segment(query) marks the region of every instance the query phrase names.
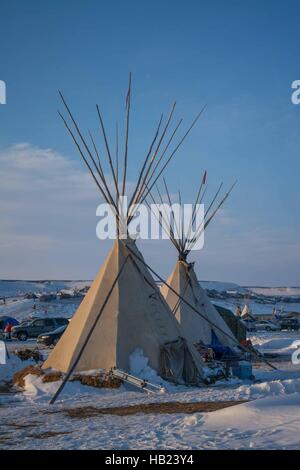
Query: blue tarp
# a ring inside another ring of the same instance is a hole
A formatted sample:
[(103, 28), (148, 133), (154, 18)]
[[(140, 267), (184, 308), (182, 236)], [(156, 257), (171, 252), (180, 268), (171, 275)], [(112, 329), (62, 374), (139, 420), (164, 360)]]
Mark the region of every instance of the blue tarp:
[(229, 347), (227, 346), (223, 346), (219, 339), (213, 330), (212, 331), (211, 343), (208, 347), (212, 348), (215, 353), (216, 359), (221, 359), (224, 357), (230, 357), (237, 356), (235, 352)]

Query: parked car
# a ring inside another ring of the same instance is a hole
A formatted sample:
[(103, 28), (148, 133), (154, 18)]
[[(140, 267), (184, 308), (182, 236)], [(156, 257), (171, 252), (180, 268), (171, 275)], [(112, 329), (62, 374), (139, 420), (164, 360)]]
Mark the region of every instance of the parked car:
[(29, 338), (35, 338), (42, 334), (56, 329), (61, 326), (68, 325), (68, 320), (64, 318), (39, 318), (19, 325), (12, 328), (11, 336), (21, 341), (25, 341)]
[(45, 294), (40, 294), (38, 297), (40, 302), (48, 302), (54, 300), (56, 300), (57, 297), (55, 293), (43, 293)]
[(278, 331), (280, 330), (280, 326), (270, 321), (262, 320), (260, 321), (256, 321), (255, 326), (257, 331), (261, 330), (270, 331)]
[(300, 327), (300, 325), (298, 319), (294, 318), (287, 318), (279, 321), (280, 329), (283, 330), (294, 330), (298, 331)]
[(41, 345), (46, 347), (55, 346), (58, 342), (61, 336), (62, 336), (68, 325), (63, 325), (56, 329), (47, 333), (40, 334), (37, 338), (37, 342)]
[(256, 331), (256, 322), (253, 320), (241, 320), (244, 325), (246, 326), (248, 332), (249, 331)]

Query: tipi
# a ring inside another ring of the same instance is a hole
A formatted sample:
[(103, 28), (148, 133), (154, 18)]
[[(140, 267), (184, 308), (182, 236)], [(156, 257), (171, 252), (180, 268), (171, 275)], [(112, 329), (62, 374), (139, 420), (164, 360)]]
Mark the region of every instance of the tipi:
[[(217, 211), (226, 200), (232, 188), (228, 192), (214, 209), (214, 203), (220, 191), (221, 185), (204, 215), (204, 219), (203, 223), (196, 231), (193, 237), (184, 236), (182, 230), (177, 231), (177, 238), (175, 230), (170, 230), (169, 237), (178, 252), (178, 260), (172, 273), (168, 279), (165, 285), (162, 286), (161, 291), (172, 311), (182, 328), (184, 334), (187, 339), (194, 344), (203, 343), (207, 346), (218, 342), (225, 346), (233, 347), (237, 345), (237, 341), (233, 334), (227, 325), (209, 299), (205, 291), (201, 286), (197, 279), (194, 269), (194, 263), (189, 263), (187, 258), (194, 245)], [(204, 187), (206, 182), (206, 171), (202, 178), (195, 203), (193, 206), (192, 219), (194, 224), (196, 214), (197, 204), (202, 202), (205, 191)], [(165, 188), (170, 199), (169, 192), (164, 179)], [(178, 293), (186, 302), (182, 301), (174, 292)], [(179, 224), (182, 228), (183, 220), (182, 219)], [(162, 200), (161, 192), (159, 192), (160, 199)], [(163, 228), (168, 225), (164, 223)], [(164, 217), (162, 213), (162, 221)]]
[(144, 199), (195, 123), (199, 116), (195, 120), (168, 157), (164, 156), (178, 128), (177, 124), (164, 148), (160, 150), (170, 125), (175, 107), (175, 103), (161, 132), (162, 116), (143, 165), (126, 214), (121, 212), (118, 204), (119, 196), (124, 196), (126, 184), (129, 121), (131, 94), (131, 78), (126, 100), (126, 121), (123, 172), (122, 180), (119, 185), (119, 155), (118, 133), (116, 139), (116, 154), (113, 160), (100, 111), (97, 104), (97, 112), (113, 181), (114, 193), (109, 186), (95, 142), (91, 135), (93, 151), (86, 142), (62, 94), (61, 97), (74, 129), (62, 118), (68, 130), (105, 201), (111, 204), (117, 222), (118, 236), (112, 248), (85, 297), (60, 340), (43, 365), (44, 369), (51, 368), (68, 373), (72, 370), (79, 371), (102, 368), (107, 370), (116, 367), (128, 373), (130, 365), (130, 356), (137, 348), (142, 350), (144, 355), (149, 361), (149, 365), (163, 377), (178, 383), (196, 383), (206, 378), (210, 373), (209, 369), (201, 362), (193, 345), (186, 341), (179, 325), (145, 265), (134, 241), (128, 237), (127, 227), (139, 205)]
[(242, 310), (241, 315), (241, 319), (244, 320), (251, 320), (255, 321), (255, 319), (252, 314), (252, 311), (249, 305), (249, 301), (246, 301), (246, 302)]

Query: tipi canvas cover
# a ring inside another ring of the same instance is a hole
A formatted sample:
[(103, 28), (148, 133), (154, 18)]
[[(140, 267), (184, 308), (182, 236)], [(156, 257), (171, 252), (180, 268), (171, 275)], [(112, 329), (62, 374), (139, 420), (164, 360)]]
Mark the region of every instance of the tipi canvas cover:
[(143, 263), (143, 259), (134, 242), (127, 240), (116, 240), (107, 258), (82, 302), (62, 337), (44, 364), (42, 368), (53, 368), (67, 373), (74, 363), (109, 292), (125, 260), (126, 264), (90, 337), (75, 369), (81, 371), (100, 368), (108, 370), (115, 367), (128, 372), (130, 368), (129, 360), (131, 355), (137, 348), (142, 349), (144, 356), (149, 359), (149, 365), (161, 375), (176, 382), (194, 382), (205, 377), (207, 369), (201, 362), (194, 347), (182, 339), (183, 334), (180, 327), (156, 285), (151, 275)]
[(198, 311), (203, 315), (201, 316), (197, 313), (183, 301), (180, 301), (178, 297), (168, 286), (164, 285), (161, 289), (161, 291), (176, 318), (181, 326), (184, 335), (191, 343), (196, 344), (202, 342), (206, 345), (213, 343), (213, 332), (222, 345), (232, 347), (236, 346), (237, 342), (228, 326), (217, 311), (210, 301), (205, 291), (200, 285), (198, 281), (192, 264), (182, 260), (178, 260), (174, 270), (166, 283), (173, 289)]
[[(105, 127), (100, 107), (96, 104), (96, 114), (104, 151), (98, 150), (98, 143), (89, 130), (88, 137), (81, 131), (62, 93), (60, 93), (65, 114), (59, 112), (61, 118), (82, 159), (99, 191), (103, 200), (108, 204), (115, 218), (118, 238), (88, 292), (57, 345), (44, 364), (43, 368), (53, 368), (67, 373), (67, 377), (74, 371), (81, 371), (101, 368), (107, 370), (116, 367), (125, 371), (130, 371), (130, 355), (140, 348), (149, 361), (149, 365), (162, 376), (176, 382), (185, 382), (194, 383), (213, 373), (200, 360), (193, 345), (187, 342), (179, 325), (145, 265), (142, 256), (128, 236), (128, 227), (143, 202), (198, 120), (203, 110), (197, 115), (183, 135), (176, 134), (181, 122), (171, 131), (176, 102), (172, 106), (167, 118), (161, 116), (143, 161), (136, 184), (128, 195), (126, 191), (131, 101), (131, 74), (129, 74), (128, 92), (126, 96), (125, 115), (124, 144), (120, 146), (118, 125), (115, 130), (115, 147), (113, 152)], [(124, 196), (129, 196), (129, 205), (124, 208), (122, 203)], [(108, 179), (108, 173), (111, 177), (111, 185)]]
[[(182, 329), (184, 335), (193, 345), (201, 342), (208, 346), (218, 342), (225, 346), (233, 347), (239, 344), (230, 329), (210, 301), (207, 295), (198, 282), (194, 269), (193, 263), (187, 263), (187, 257), (192, 249), (196, 248), (196, 243), (219, 209), (227, 199), (235, 184), (230, 189), (214, 207), (221, 189), (222, 183), (205, 212), (202, 220), (193, 234), (193, 227), (199, 209), (198, 205), (202, 203), (206, 191), (205, 187), (207, 172), (205, 171), (200, 183), (190, 220), (186, 221), (182, 210), (179, 214), (179, 221), (170, 226), (166, 213), (161, 213), (163, 221), (159, 218), (162, 228), (167, 234), (178, 252), (178, 260), (174, 269), (166, 284), (162, 286), (161, 291)], [(170, 192), (164, 179), (166, 193), (171, 204)], [(163, 202), (161, 193), (158, 188), (159, 200)], [(179, 191), (179, 199), (181, 202), (181, 196)]]

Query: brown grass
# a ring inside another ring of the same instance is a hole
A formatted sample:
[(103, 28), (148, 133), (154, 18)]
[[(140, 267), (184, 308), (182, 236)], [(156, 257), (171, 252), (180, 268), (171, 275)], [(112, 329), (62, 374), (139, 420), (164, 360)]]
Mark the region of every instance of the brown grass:
[[(30, 374), (41, 376), (44, 383), (48, 383), (58, 381), (62, 379), (63, 375), (60, 371), (46, 371), (42, 370), (40, 366), (29, 365), (20, 371), (15, 374), (13, 378), (13, 384), (19, 387), (24, 388), (25, 384), (25, 377)], [(80, 381), (81, 384), (99, 388), (109, 388), (113, 389), (121, 387), (122, 382), (108, 373), (104, 373), (95, 375), (86, 375), (78, 373), (72, 377), (71, 381)]]
[(5, 435), (1, 434), (0, 439), (0, 445), (3, 444), (8, 444), (12, 442), (14, 437), (12, 436), (14, 435)]
[(52, 431), (45, 431), (47, 432), (37, 433), (32, 433), (27, 436), (35, 439), (45, 439), (62, 435), (71, 434), (71, 431), (62, 431), (58, 432)]
[(75, 418), (88, 418), (101, 415), (112, 415), (123, 416), (132, 415), (140, 413), (151, 414), (175, 414), (180, 413), (189, 414), (203, 412), (210, 412), (244, 403), (246, 400), (241, 401), (233, 401), (211, 402), (193, 402), (189, 403), (181, 402), (152, 403), (133, 405), (122, 407), (96, 408), (91, 406), (83, 407), (78, 407), (64, 410), (68, 417)]
[[(42, 379), (43, 383), (56, 382), (62, 379), (63, 375), (60, 371), (46, 371), (42, 370), (40, 366), (35, 366), (31, 365), (26, 367), (18, 372), (13, 376), (13, 384), (23, 389), (25, 385), (25, 377), (30, 374), (33, 374), (43, 378)], [(108, 373), (101, 373), (103, 374), (91, 375), (77, 374), (72, 377), (71, 380), (72, 381), (78, 380), (83, 385), (89, 385), (90, 387), (105, 388), (118, 388), (122, 385), (122, 381), (114, 377)]]
[(44, 373), (42, 380), (42, 382), (47, 383), (58, 381), (62, 379), (62, 373), (59, 371), (52, 371), (54, 372)]
[(43, 423), (42, 422), (32, 421), (28, 423), (10, 422), (6, 422), (5, 425), (9, 427), (11, 427), (15, 429), (20, 429), (33, 428), (39, 425), (43, 425)]
[(108, 388), (115, 389), (120, 387), (122, 383), (119, 379), (113, 377), (109, 374), (102, 373), (104, 374), (92, 375), (76, 374), (72, 379), (72, 381), (80, 381), (81, 384), (90, 386), (98, 388)]
[(43, 375), (43, 371), (37, 366), (30, 365), (14, 374), (13, 379), (13, 384), (17, 385), (19, 387), (24, 388), (25, 384), (25, 377), (30, 374), (39, 376)]

